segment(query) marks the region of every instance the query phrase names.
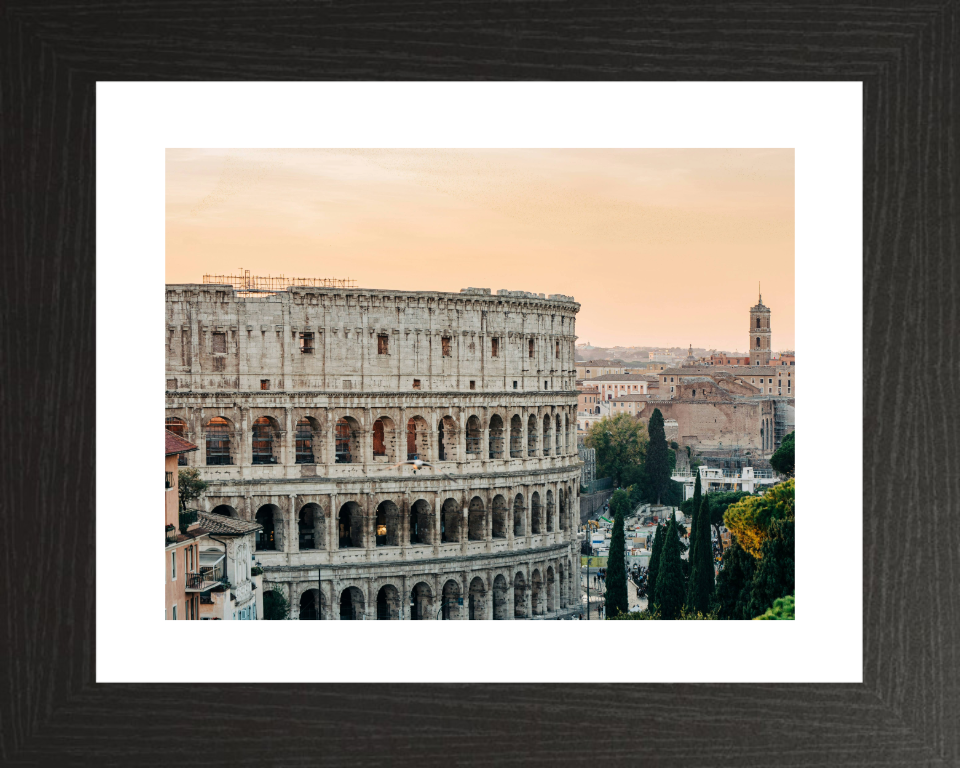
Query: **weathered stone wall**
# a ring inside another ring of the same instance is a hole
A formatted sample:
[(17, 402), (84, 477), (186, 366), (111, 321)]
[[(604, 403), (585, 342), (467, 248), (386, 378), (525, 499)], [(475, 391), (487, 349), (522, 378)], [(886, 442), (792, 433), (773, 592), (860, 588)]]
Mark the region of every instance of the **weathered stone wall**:
[(750, 449), (766, 453), (773, 451), (772, 442), (774, 415), (773, 399), (745, 398), (729, 402), (686, 400), (652, 400), (644, 404), (640, 417), (647, 424), (654, 409), (659, 408), (665, 420), (670, 419), (676, 420), (678, 427), (677, 443), (699, 449), (713, 449), (720, 445), (729, 446), (738, 445), (744, 449)]
[[(566, 296), (541, 297), (517, 292), (448, 294), (301, 288), (257, 298), (242, 297), (226, 286), (167, 285), (167, 417), (182, 420), (184, 436), (202, 447), (187, 458), (212, 485), (202, 501), (205, 510), (268, 522), (273, 534), (256, 555), (264, 567), (265, 589), (278, 588), (290, 597), (293, 619), (299, 615), (301, 599), (316, 602), (317, 567), (324, 589), (324, 618), (339, 618), (341, 605), (358, 607), (356, 617), (376, 618), (378, 595), (382, 616), (411, 619), (411, 605), (428, 592), (438, 611), (445, 591), (465, 598), (458, 618), (556, 617), (579, 599), (578, 532), (580, 464), (576, 443), (576, 393), (573, 361), (574, 319), (579, 306)], [(415, 474), (412, 466), (392, 467), (414, 455), (435, 465)]]

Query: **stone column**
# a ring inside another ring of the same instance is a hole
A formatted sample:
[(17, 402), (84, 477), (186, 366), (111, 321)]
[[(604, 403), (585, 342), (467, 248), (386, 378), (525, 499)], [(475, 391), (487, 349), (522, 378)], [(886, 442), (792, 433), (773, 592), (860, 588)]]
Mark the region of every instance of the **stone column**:
[(327, 528), (326, 547), (327, 551), (331, 552), (330, 562), (334, 562), (334, 557), (332, 553), (337, 552), (339, 548), (338, 527), (338, 514), (339, 510), (337, 502), (337, 494), (333, 493), (328, 497), (329, 513), (327, 517), (328, 521)]
[(434, 500), (435, 508), (434, 524), (433, 547), (433, 553), (435, 557), (439, 555), (439, 549), (441, 542), (441, 522), (443, 498), (441, 493), (438, 493)]
[(296, 494), (288, 494), (290, 512), (287, 529), (289, 533), (288, 540), (285, 544), (284, 551), (288, 553), (299, 553), (299, 523), (298, 513), (296, 506)]
[(293, 581), (287, 583), (290, 607), (290, 613), (289, 618), (292, 620), (299, 620), (299, 612), (300, 608), (296, 587), (297, 582), (291, 582)]
[(494, 585), (494, 577), (491, 571), (487, 571), (484, 575), (486, 578), (489, 587), (485, 596), (485, 607), (484, 616), (485, 620), (493, 621), (494, 617), (494, 602), (495, 598)]
[(469, 583), (470, 581), (468, 573), (464, 571), (461, 574), (461, 596), (463, 599), (463, 606), (456, 606), (458, 610), (458, 618), (461, 620), (469, 620)]
[(525, 582), (526, 588), (524, 594), (524, 600), (525, 614), (528, 619), (532, 619), (533, 615), (532, 604), (533, 585), (532, 582), (532, 569), (529, 564), (524, 567), (525, 575)]
[(484, 505), (485, 512), (484, 513), (484, 531), (485, 551), (489, 553), (492, 549), (492, 516), (493, 514), (492, 501), (487, 493), (488, 497)]
[(281, 433), (282, 437), (282, 448), (281, 463), (285, 465), (294, 465), (296, 462), (296, 454), (294, 441), (295, 433), (292, 417), (292, 408), (286, 407), (284, 410), (284, 431)]
[(239, 430), (239, 434), (232, 435), (231, 439), (237, 440), (237, 444), (235, 453), (237, 462), (241, 465), (245, 467), (249, 466), (252, 462), (252, 436), (250, 430), (249, 406), (241, 406), (240, 410), (241, 416)]
[(461, 498), (461, 520), (460, 539), (461, 553), (466, 554), (469, 535), (469, 500), (465, 491)]
[(362, 511), (363, 547), (365, 551), (365, 560), (370, 561), (375, 560), (376, 540), (376, 510), (371, 508), (371, 497), (364, 495), (362, 499), (361, 507)]
[(507, 510), (505, 518), (507, 545), (508, 550), (514, 550), (514, 519), (513, 502), (515, 495), (512, 488), (509, 497), (505, 497), (507, 505)]
[(376, 586), (372, 579), (364, 579), (365, 602), (363, 616), (364, 620), (377, 620), (377, 597)]
[(400, 518), (399, 531), (399, 535), (401, 551), (401, 559), (406, 559), (408, 549), (410, 542), (410, 520), (409, 495), (405, 490), (401, 495), (398, 506)]
[(336, 462), (336, 425), (337, 419), (336, 412), (332, 409), (328, 409), (324, 415), (324, 433), (322, 439), (324, 443), (323, 458), (325, 464), (332, 465)]

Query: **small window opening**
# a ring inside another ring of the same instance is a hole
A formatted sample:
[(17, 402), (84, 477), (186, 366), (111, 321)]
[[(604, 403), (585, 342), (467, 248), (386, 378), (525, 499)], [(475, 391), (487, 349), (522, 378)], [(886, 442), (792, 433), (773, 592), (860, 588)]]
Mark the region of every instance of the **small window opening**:
[(378, 355), (388, 355), (388, 336), (385, 334), (378, 334), (377, 338), (378, 350)]
[(416, 390), (420, 390), (421, 388), (421, 381), (418, 379), (413, 379), (413, 389)]
[(512, 383), (513, 385), (513, 389), (518, 389), (518, 383), (515, 379)]
[(270, 381), (268, 380), (260, 380), (260, 388), (262, 391), (266, 391), (270, 389)]
[(534, 339), (528, 339), (528, 358), (534, 358), (534, 349), (535, 351), (534, 343)]
[(451, 357), (451, 337), (441, 337), (442, 353), (442, 357)]
[(556, 359), (560, 359), (560, 345), (559, 341), (555, 341), (555, 355)]
[(303, 354), (312, 354), (314, 350), (314, 334), (311, 332), (300, 332), (299, 337), (300, 349)]
[(212, 350), (214, 354), (226, 354), (226, 337), (225, 333), (216, 332), (212, 334)]
[(475, 390), (476, 388), (476, 382), (472, 379), (469, 383), (469, 389), (471, 390)]
[(499, 353), (499, 338), (492, 338), (491, 343), (491, 357), (498, 357)]

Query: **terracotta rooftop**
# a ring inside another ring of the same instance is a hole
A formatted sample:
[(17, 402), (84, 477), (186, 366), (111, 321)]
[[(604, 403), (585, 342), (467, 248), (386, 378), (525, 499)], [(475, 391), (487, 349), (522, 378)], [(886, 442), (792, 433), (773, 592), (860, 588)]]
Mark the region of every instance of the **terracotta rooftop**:
[(201, 511), (198, 514), (198, 522), (205, 532), (218, 535), (237, 536), (245, 535), (262, 529), (262, 526), (258, 523), (225, 516), (212, 514)]
[(198, 450), (198, 446), (188, 441), (176, 434), (170, 431), (165, 429), (165, 455), (169, 456)]

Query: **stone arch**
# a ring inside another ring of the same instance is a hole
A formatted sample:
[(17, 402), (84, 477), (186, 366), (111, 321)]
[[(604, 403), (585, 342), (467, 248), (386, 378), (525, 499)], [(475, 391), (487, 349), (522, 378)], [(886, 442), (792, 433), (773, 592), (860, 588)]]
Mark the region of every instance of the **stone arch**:
[(448, 579), (443, 585), (441, 593), (441, 604), (440, 613), (443, 620), (455, 620), (460, 618), (460, 603), (462, 596), (460, 585), (458, 581), (454, 579)]
[(484, 504), (482, 499), (478, 496), (474, 496), (469, 503), (468, 512), (468, 540), (473, 541), (482, 541), (486, 539), (485, 532), (486, 522)]
[(325, 516), (321, 507), (317, 504), (312, 502), (304, 505), (298, 515), (299, 550), (324, 549)]
[(227, 517), (236, 518), (240, 518), (235, 508), (226, 504), (219, 504), (211, 510), (211, 514), (215, 514)]
[(335, 463), (341, 464), (359, 463), (362, 459), (359, 443), (360, 425), (354, 417), (344, 416), (335, 421)]
[(441, 418), (438, 424), (438, 460), (455, 462), (459, 460), (459, 427), (455, 419), (451, 415), (446, 415)]
[(506, 620), (510, 619), (510, 605), (507, 581), (503, 574), (498, 574), (494, 580), (493, 585), (493, 620)]
[(434, 509), (431, 503), (423, 499), (418, 499), (410, 506), (409, 532), (411, 544), (422, 544), (426, 545), (433, 544), (434, 518)]
[(314, 587), (302, 590), (299, 599), (299, 620), (320, 620), (326, 618), (327, 613), (325, 599), (323, 595), (318, 588)]
[(376, 508), (375, 534), (377, 547), (388, 546), (400, 546), (400, 510), (394, 502), (389, 500), (383, 500)]
[(507, 538), (507, 505), (504, 497), (498, 494), (494, 498), (492, 504), (491, 533), (492, 538), (497, 539)]
[(537, 453), (538, 433), (537, 418), (535, 414), (530, 414), (528, 419), (527, 438), (527, 457), (535, 457)]
[(459, 503), (454, 498), (448, 498), (442, 503), (441, 514), (441, 543), (457, 543), (460, 541), (462, 522), (462, 515)]
[(514, 580), (514, 615), (515, 619), (521, 619), (528, 618), (526, 604), (526, 593), (527, 587), (525, 578), (523, 573), (518, 571), (515, 575)]
[(322, 463), (322, 450), (323, 446), (322, 431), (320, 423), (316, 418), (309, 416), (304, 416), (297, 421), (295, 430), (295, 464), (317, 464)]
[[(278, 598), (283, 598), (283, 600), (287, 600), (286, 590), (284, 585), (276, 583), (264, 583), (263, 604), (263, 619), (268, 620), (278, 620), (282, 618), (288, 618), (277, 615), (279, 608), (276, 604), (279, 602)], [(291, 610), (288, 600), (288, 612)]]
[(564, 490), (564, 488), (561, 484), (558, 488), (557, 496), (558, 494), (558, 514), (559, 530), (565, 532), (569, 530), (569, 523), (567, 514), (566, 503), (567, 497)]
[(430, 454), (429, 446), (430, 442), (430, 432), (428, 423), (421, 415), (415, 415), (408, 419), (406, 427), (406, 460), (420, 459), (425, 461), (429, 460)]
[(482, 434), (480, 420), (477, 416), (473, 415), (468, 418), (466, 428), (466, 449), (467, 459), (481, 459), (481, 440)]
[(556, 597), (556, 585), (555, 572), (552, 566), (548, 566), (546, 570), (545, 581), (546, 609), (548, 613), (552, 613), (557, 610)]
[(274, 504), (268, 503), (260, 506), (255, 515), (255, 521), (263, 527), (256, 535), (256, 551), (283, 551), (283, 518), (280, 508)]
[(234, 429), (233, 423), (224, 416), (215, 416), (208, 420), (204, 427), (205, 457), (207, 466), (226, 465), (233, 465), (238, 463), (236, 453), (237, 447), (233, 439)]
[(355, 586), (349, 586), (342, 590), (340, 595), (339, 612), (339, 616), (340, 620), (361, 620), (364, 615), (364, 600), (363, 591), (359, 588)]
[(281, 448), (280, 427), (276, 419), (271, 416), (263, 415), (253, 421), (251, 434), (252, 446), (252, 461), (253, 465), (276, 464), (280, 463), (280, 452)]
[(395, 586), (391, 584), (382, 585), (377, 593), (376, 620), (398, 620), (400, 617), (400, 609), (401, 605), (399, 592)]
[(522, 420), (519, 414), (514, 414), (511, 419), (510, 424), (510, 442), (509, 446), (510, 452), (510, 458), (523, 458), (522, 433)]
[(555, 415), (555, 430), (554, 434), (555, 442), (555, 455), (559, 456), (563, 455), (563, 432), (561, 418), (559, 413)]
[(547, 489), (545, 495), (545, 507), (544, 514), (546, 522), (546, 530), (548, 533), (554, 531), (555, 527), (555, 518), (554, 495), (552, 489)]
[(503, 458), (503, 421), (499, 414), (495, 414), (490, 418), (489, 427), (489, 457), (491, 460)]
[(523, 495), (518, 493), (515, 497), (513, 507), (513, 520), (514, 538), (525, 536), (525, 505)]
[(410, 616), (411, 620), (433, 620), (435, 617), (435, 613), (433, 593), (429, 584), (425, 582), (419, 582), (411, 589), (411, 607)]
[(533, 569), (531, 576), (531, 605), (533, 617), (543, 615), (544, 611), (544, 605), (543, 582), (541, 574), (539, 569)]
[(394, 420), (387, 416), (380, 416), (374, 421), (372, 433), (372, 440), (373, 458), (375, 462), (394, 463), (398, 461), (397, 454), (396, 426)]
[(551, 418), (549, 414), (545, 414), (543, 418), (542, 445), (542, 452), (544, 457), (551, 455)]
[(557, 605), (559, 609), (566, 607), (568, 603), (569, 584), (568, 583), (569, 578), (561, 560), (557, 565), (558, 597)]
[(356, 501), (348, 501), (340, 506), (337, 519), (338, 529), (338, 549), (359, 548), (364, 547), (363, 510)]
[(468, 616), (469, 620), (484, 620), (486, 617), (486, 604), (487, 592), (484, 580), (480, 577), (475, 577), (470, 581), (469, 592), (469, 597)]
[(531, 533), (535, 535), (543, 532), (543, 527), (542, 512), (539, 493), (535, 491), (531, 497)]

